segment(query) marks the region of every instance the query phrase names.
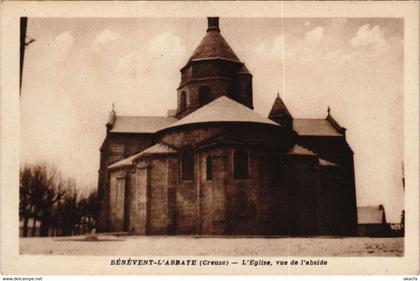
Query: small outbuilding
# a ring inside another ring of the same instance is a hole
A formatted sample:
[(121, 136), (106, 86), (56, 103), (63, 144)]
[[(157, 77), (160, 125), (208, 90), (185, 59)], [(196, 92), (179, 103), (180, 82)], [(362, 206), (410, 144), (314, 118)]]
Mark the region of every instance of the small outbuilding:
[(358, 236), (386, 236), (390, 231), (389, 226), (386, 221), (385, 210), (382, 204), (377, 206), (362, 206), (357, 208), (358, 214)]

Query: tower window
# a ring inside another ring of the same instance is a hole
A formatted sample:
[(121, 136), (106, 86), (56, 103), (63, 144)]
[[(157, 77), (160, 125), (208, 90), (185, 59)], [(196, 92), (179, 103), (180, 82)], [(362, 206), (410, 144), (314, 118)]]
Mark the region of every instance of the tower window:
[(234, 171), (234, 178), (237, 179), (248, 179), (249, 175), (248, 168), (248, 155), (247, 151), (243, 148), (238, 148), (234, 153), (233, 157)]
[(208, 180), (212, 180), (213, 178), (213, 173), (212, 160), (211, 156), (207, 156), (206, 161), (206, 179)]
[(188, 147), (183, 150), (181, 157), (181, 166), (182, 180), (193, 180), (194, 174), (194, 155), (193, 151), (191, 147)]
[(227, 96), (232, 99), (234, 99), (236, 95), (235, 94), (236, 90), (235, 92), (235, 87), (233, 86), (229, 86)]
[(204, 105), (210, 103), (212, 99), (212, 93), (210, 87), (206, 86), (201, 86), (199, 90), (199, 95), (200, 105)]
[(184, 91), (183, 90), (180, 94), (180, 111), (184, 110), (186, 107), (186, 102), (187, 104), (186, 100), (187, 98), (186, 96), (186, 92)]

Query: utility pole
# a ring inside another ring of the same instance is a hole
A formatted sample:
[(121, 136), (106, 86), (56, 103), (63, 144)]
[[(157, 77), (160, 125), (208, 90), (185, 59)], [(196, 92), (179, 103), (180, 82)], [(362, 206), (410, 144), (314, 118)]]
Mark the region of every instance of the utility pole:
[(20, 20), (20, 86), (20, 92), (21, 94), (22, 80), (23, 69), (25, 50), (24, 48), (36, 40), (32, 38), (28, 38), (31, 39), (27, 42), (26, 43), (27, 34), (26, 36), (27, 26), (27, 17), (21, 17)]

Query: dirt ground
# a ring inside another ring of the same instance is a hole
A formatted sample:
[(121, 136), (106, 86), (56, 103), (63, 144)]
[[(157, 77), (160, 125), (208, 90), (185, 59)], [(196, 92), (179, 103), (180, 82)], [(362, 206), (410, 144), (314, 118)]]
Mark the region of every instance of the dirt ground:
[(214, 238), (151, 236), (128, 236), (98, 235), (96, 240), (85, 239), (85, 236), (60, 237), (32, 238), (20, 238), (20, 253), (34, 255), (113, 255), (136, 256), (326, 256), (404, 256), (404, 238), (398, 238), (343, 237), (290, 238)]

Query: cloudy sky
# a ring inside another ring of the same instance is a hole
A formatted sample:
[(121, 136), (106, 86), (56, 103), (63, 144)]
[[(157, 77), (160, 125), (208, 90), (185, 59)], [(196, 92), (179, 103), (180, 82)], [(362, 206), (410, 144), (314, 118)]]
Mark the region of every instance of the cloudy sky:
[[(85, 188), (96, 188), (99, 163), (99, 148), (105, 136), (105, 124), (112, 102), (120, 115), (166, 115), (167, 110), (176, 107), (176, 89), (180, 80), (179, 70), (185, 63), (206, 32), (207, 22), (206, 18), (142, 18), (106, 19), (102, 18), (76, 19), (31, 18), (28, 22), (28, 36), (37, 40), (26, 49), (21, 101), (21, 163), (49, 162), (57, 166), (66, 176), (73, 177)], [(253, 75), (255, 111), (267, 116), (278, 90), (285, 101), (292, 115), (297, 118), (325, 118), (328, 104), (332, 109), (332, 114), (347, 131), (347, 139), (355, 153), (357, 205), (385, 204), (389, 221), (398, 221), (403, 204), (401, 180), (403, 153), (403, 21), (399, 19), (373, 18), (284, 18), (284, 29), (280, 18), (221, 18), (222, 33), (241, 60), (245, 62)]]

